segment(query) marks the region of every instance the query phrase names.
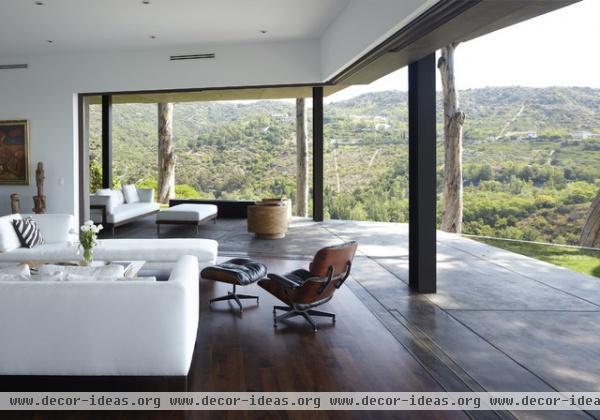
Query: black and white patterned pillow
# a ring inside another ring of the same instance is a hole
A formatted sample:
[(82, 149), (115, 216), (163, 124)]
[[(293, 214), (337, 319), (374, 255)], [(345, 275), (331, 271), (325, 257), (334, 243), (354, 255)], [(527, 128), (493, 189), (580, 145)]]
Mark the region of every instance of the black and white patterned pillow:
[(18, 236), (23, 247), (32, 248), (36, 246), (45, 243), (36, 222), (30, 218), (25, 218), (23, 219), (17, 219), (13, 220), (13, 225)]

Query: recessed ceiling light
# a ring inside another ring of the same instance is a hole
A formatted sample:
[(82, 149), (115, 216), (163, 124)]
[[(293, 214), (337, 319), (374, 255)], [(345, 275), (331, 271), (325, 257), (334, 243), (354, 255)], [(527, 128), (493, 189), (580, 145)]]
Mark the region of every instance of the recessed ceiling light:
[(259, 33), (265, 35), (263, 34), (267, 34), (267, 30), (260, 30)]
[(142, 4), (146, 5), (150, 4), (150, 0), (142, 0)]
[(154, 35), (150, 35), (149, 38), (152, 39), (156, 39), (158, 38)]
[(54, 41), (52, 40), (46, 40), (46, 43), (51, 44), (53, 44)]
[(38, 6), (43, 6), (45, 3), (42, 1), (35, 1), (34, 4)]

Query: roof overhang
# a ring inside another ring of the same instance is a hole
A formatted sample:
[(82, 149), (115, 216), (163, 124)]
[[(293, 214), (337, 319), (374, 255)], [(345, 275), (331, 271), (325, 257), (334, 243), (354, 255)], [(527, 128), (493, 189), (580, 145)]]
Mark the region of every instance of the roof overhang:
[(453, 42), (464, 42), (512, 25), (578, 2), (582, 0), (451, 0), (439, 2), (352, 65), (327, 82), (348, 86), (358, 84), (367, 84), (424, 57)]

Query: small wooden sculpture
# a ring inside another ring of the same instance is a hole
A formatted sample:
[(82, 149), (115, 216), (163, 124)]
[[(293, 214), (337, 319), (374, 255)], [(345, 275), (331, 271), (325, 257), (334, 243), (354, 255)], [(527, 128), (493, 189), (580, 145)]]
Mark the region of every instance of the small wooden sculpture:
[(37, 195), (33, 197), (34, 203), (34, 207), (33, 212), (37, 214), (46, 213), (46, 198), (44, 194), (44, 181), (45, 177), (43, 163), (38, 161), (36, 172), (36, 177)]
[(11, 212), (12, 214), (16, 214), (20, 213), (20, 201), (19, 194), (17, 193), (13, 193), (10, 195), (11, 203)]

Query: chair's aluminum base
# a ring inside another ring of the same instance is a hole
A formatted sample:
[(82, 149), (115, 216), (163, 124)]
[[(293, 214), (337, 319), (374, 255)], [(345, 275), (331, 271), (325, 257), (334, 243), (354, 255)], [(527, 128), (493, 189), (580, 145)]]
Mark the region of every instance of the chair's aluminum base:
[[(335, 323), (335, 319), (336, 315), (333, 313), (326, 312), (308, 308), (302, 310), (297, 308), (286, 306), (273, 306), (273, 312), (274, 328), (277, 328), (277, 323), (280, 321), (291, 318), (297, 316), (302, 316), (308, 323), (312, 328), (315, 333), (318, 329), (318, 324), (311, 316), (315, 316), (328, 317), (332, 319), (332, 323)], [(287, 311), (283, 314), (278, 316), (276, 310)]]

